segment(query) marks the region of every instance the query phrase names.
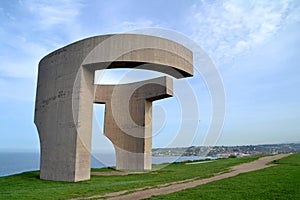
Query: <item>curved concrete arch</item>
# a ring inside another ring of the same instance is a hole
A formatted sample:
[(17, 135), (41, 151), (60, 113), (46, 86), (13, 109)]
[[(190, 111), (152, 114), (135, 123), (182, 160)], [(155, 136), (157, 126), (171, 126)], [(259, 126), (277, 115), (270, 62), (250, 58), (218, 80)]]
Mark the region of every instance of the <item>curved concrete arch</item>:
[(138, 66), (143, 69), (158, 71), (168, 74), (176, 78), (181, 78), (188, 77), (193, 75), (193, 57), (191, 51), (178, 43), (162, 38), (150, 36), (134, 34), (120, 34), (116, 35), (108, 35), (91, 37), (71, 44), (57, 50), (49, 54), (42, 59), (39, 64), (35, 111), (35, 116), (34, 120), (38, 130), (40, 140), (41, 152), (41, 172), (40, 177), (43, 179), (65, 181), (78, 181), (90, 179), (90, 158), (93, 104), (94, 100), (94, 74), (95, 70), (111, 68), (121, 68), (125, 67), (134, 68)]

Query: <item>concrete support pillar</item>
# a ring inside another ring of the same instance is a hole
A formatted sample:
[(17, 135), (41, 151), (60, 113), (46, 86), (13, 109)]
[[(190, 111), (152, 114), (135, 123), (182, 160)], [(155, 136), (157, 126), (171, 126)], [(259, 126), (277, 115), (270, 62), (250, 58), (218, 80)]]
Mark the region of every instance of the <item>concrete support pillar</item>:
[(152, 121), (151, 117), (152, 113), (152, 101), (170, 97), (173, 95), (172, 79), (165, 77), (127, 84), (117, 85), (95, 85), (95, 103), (105, 103), (106, 105), (105, 110), (104, 135), (108, 137), (114, 145), (116, 153), (117, 170), (151, 170), (152, 164)]

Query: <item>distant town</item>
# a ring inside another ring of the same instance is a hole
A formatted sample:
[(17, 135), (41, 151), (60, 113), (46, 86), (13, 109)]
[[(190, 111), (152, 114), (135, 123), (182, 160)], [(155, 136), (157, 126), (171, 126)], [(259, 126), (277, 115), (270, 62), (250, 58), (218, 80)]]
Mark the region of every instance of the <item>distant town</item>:
[(295, 153), (300, 152), (300, 143), (289, 143), (287, 144), (272, 144), (256, 145), (234, 146), (213, 146), (209, 147), (201, 146), (181, 147), (177, 148), (157, 148), (153, 149), (153, 156), (188, 156), (211, 157), (225, 158), (232, 157), (242, 157), (256, 155), (267, 154), (290, 153)]

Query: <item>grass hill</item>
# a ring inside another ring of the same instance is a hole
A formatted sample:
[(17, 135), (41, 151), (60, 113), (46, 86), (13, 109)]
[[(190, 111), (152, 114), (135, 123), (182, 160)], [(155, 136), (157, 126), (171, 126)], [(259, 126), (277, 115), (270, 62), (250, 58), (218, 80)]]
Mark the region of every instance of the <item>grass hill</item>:
[[(181, 181), (189, 179), (201, 179), (213, 176), (215, 174), (227, 172), (231, 166), (255, 160), (260, 157), (252, 157), (220, 159), (211, 162), (204, 162), (200, 164), (172, 163), (174, 164), (154, 165), (153, 167), (158, 170), (152, 172), (141, 174), (132, 174), (123, 176), (119, 175), (109, 176), (92, 176), (91, 180), (75, 183), (71, 183), (39, 180), (39, 171), (29, 172), (0, 178), (0, 199), (67, 199), (97, 195), (126, 190), (130, 193), (134, 190), (145, 187), (155, 187), (159, 184), (164, 184), (176, 181)], [(181, 198), (190, 199), (284, 199), (299, 199), (300, 165), (300, 154), (296, 154), (275, 162), (278, 165), (262, 170), (243, 174), (230, 178), (189, 189), (176, 193), (170, 195), (154, 197), (151, 199), (177, 199)], [(93, 169), (92, 171), (96, 172), (113, 171), (113, 169)]]
[(163, 195), (150, 198), (151, 200), (166, 199), (195, 199), (199, 200), (216, 199), (241, 199), (254, 200), (258, 199), (263, 200), (277, 199), (284, 200), (293, 200), (300, 199), (300, 153), (275, 161), (276, 166), (256, 171), (246, 173), (233, 177), (213, 182), (193, 188), (188, 189), (168, 195)]

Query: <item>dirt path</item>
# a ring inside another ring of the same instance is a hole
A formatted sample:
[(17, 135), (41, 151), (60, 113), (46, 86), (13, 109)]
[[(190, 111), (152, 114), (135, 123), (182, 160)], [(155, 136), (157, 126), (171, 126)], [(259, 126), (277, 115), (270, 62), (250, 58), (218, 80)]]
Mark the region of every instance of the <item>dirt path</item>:
[(208, 178), (199, 180), (193, 179), (184, 180), (184, 181), (173, 182), (161, 185), (157, 185), (155, 188), (151, 187), (146, 187), (135, 190), (133, 193), (125, 194), (129, 191), (121, 191), (107, 194), (103, 195), (89, 197), (83, 199), (103, 199), (103, 198), (111, 200), (130, 200), (134, 199), (136, 200), (141, 199), (148, 198), (154, 195), (168, 194), (180, 191), (186, 189), (196, 187), (196, 186), (223, 179), (235, 176), (241, 173), (243, 173), (258, 170), (269, 167), (275, 165), (267, 165), (269, 162), (289, 156), (291, 154), (278, 154), (278, 155), (263, 157), (257, 160), (252, 162), (239, 165), (232, 167), (232, 171), (227, 173), (221, 174)]

